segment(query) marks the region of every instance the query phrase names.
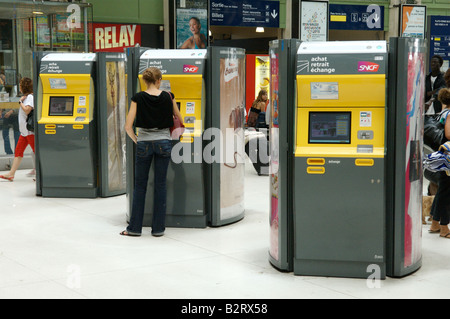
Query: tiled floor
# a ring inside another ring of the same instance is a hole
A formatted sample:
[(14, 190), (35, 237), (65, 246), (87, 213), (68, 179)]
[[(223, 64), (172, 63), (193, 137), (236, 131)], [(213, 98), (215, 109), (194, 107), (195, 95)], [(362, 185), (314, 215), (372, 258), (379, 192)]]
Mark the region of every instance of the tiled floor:
[(450, 241), (427, 233), (427, 226), (423, 226), (423, 266), (419, 271), (403, 279), (388, 279), (381, 282), (379, 288), (368, 288), (366, 280), (358, 279), (303, 277), (277, 271), (268, 262), (269, 229), (268, 222), (268, 177), (258, 177), (250, 164), (246, 166), (246, 217), (240, 222), (221, 228), (193, 229), (167, 229), (164, 238), (153, 238), (147, 228), (141, 238), (122, 237), (118, 233), (125, 228), (126, 198), (122, 196), (106, 199), (55, 199), (36, 197), (34, 182), (24, 174), (28, 171), (20, 171), (13, 183), (0, 181), (0, 298), (187, 298), (226, 298), (284, 298), (450, 298)]

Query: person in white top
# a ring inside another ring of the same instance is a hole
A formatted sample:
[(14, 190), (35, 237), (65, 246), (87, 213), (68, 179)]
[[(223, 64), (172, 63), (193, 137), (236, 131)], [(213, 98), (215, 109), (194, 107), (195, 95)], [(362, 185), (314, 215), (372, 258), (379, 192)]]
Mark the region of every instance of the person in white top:
[(34, 109), (33, 90), (33, 84), (31, 78), (23, 77), (20, 82), (20, 90), (24, 95), (20, 98), (19, 105), (20, 105), (18, 118), (19, 124), (19, 129), (21, 134), (15, 150), (15, 157), (10, 171), (5, 175), (0, 175), (0, 179), (7, 180), (11, 182), (15, 179), (14, 178), (16, 172), (19, 167), (24, 155), (24, 152), (27, 146), (30, 145), (34, 154), (35, 150), (35, 142), (34, 137), (35, 137), (33, 132), (28, 131), (26, 124), (27, 117), (30, 112)]

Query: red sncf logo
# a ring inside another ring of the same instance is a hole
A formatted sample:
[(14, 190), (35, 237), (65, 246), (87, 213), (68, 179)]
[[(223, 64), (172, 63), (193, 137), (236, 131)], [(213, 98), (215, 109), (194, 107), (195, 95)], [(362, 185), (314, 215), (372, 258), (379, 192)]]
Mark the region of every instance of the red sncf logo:
[(378, 72), (380, 65), (372, 62), (363, 61), (360, 61), (358, 64), (358, 72)]
[(184, 65), (183, 68), (183, 72), (186, 73), (197, 73), (199, 68), (197, 66), (189, 65)]

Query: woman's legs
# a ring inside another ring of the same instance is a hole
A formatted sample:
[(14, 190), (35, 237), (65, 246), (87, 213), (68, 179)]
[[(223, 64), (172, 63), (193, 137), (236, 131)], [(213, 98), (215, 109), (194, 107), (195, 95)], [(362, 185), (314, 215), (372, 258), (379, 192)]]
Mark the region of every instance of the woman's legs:
[(171, 141), (167, 140), (155, 142), (154, 146), (155, 158), (155, 168), (154, 191), (154, 207), (152, 225), (152, 235), (156, 236), (160, 236), (164, 234), (165, 228), (167, 193), (167, 172), (170, 160), (172, 145)]
[(432, 213), (433, 219), (430, 231), (435, 233), (439, 229), (440, 236), (445, 237), (450, 237), (450, 230), (448, 226), (450, 222), (450, 177), (445, 174), (442, 174), (439, 180), (439, 187), (432, 206)]
[(142, 227), (144, 214), (146, 196), (149, 172), (151, 166), (153, 155), (152, 145), (148, 142), (139, 142), (136, 149), (135, 174), (135, 185), (133, 195), (133, 199), (132, 210), (129, 224), (126, 231), (129, 235), (140, 235), (142, 231)]
[(35, 150), (34, 135), (24, 136), (21, 135), (17, 144), (15, 151), (15, 156), (11, 169), (8, 174), (4, 175), (4, 177), (10, 178), (14, 178), (16, 172), (19, 168), (23, 158), (24, 154), (24, 152), (27, 146), (30, 145), (34, 154)]

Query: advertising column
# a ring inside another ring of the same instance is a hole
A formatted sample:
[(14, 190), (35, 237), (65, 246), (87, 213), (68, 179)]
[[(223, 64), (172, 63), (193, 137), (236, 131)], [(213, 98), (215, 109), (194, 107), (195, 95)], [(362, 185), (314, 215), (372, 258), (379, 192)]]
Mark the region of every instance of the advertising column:
[(300, 44), (299, 40), (276, 40), (271, 42), (269, 48), (271, 71), (270, 85), (271, 95), (271, 101), (267, 112), (270, 112), (270, 166), (269, 170), (270, 178), (270, 237), (269, 260), (274, 267), (284, 271), (293, 271), (293, 261), (293, 182), (293, 141), (295, 121), (295, 87), (296, 53)]
[(425, 41), (420, 39), (396, 38), (390, 38), (389, 102), (388, 115), (387, 186), (387, 275), (393, 277), (399, 277), (407, 275), (421, 267), (422, 260), (422, 210), (423, 176), (422, 164), (423, 152), (423, 119), (424, 109), (426, 50)]
[(100, 192), (102, 197), (124, 194), (126, 190), (126, 133), (124, 128), (127, 108), (125, 57), (125, 53), (98, 53), (98, 80), (100, 86), (104, 86), (107, 90), (100, 90), (98, 95), (99, 99), (99, 136), (100, 140), (99, 151), (101, 161), (99, 175), (101, 182)]
[[(211, 47), (208, 51), (210, 86), (208, 90), (208, 121), (207, 126), (210, 130), (210, 134), (206, 134), (205, 141), (212, 140), (213, 149), (207, 145), (204, 154), (210, 152), (212, 157), (206, 160), (211, 168), (211, 191), (212, 195), (209, 199), (211, 210), (211, 226), (219, 226), (240, 220), (244, 217), (244, 183), (245, 167), (244, 138), (245, 80), (245, 50), (233, 48)], [(217, 137), (221, 140), (219, 149), (217, 149)]]

